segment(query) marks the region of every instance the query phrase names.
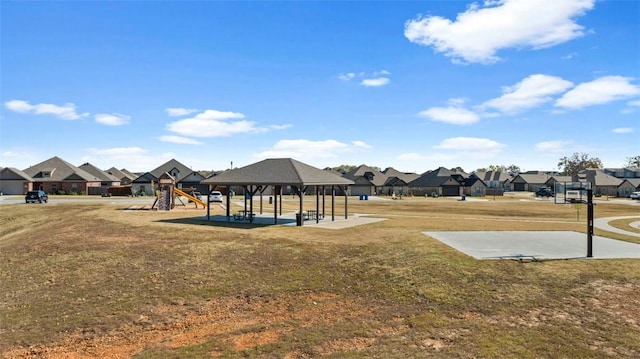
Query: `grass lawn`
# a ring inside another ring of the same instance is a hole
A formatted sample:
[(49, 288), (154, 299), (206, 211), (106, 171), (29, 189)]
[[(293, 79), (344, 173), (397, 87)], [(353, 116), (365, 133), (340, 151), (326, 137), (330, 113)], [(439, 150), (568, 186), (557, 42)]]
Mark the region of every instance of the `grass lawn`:
[[(51, 203), (44, 205), (0, 205), (0, 353), (7, 358), (39, 357), (62, 358), (112, 357), (157, 358), (319, 358), (497, 357), (610, 358), (640, 357), (640, 260), (570, 260), (523, 263), (510, 260), (476, 260), (424, 235), (422, 231), (471, 230), (571, 230), (586, 233), (586, 208), (581, 209), (579, 222), (575, 207), (541, 201), (494, 200), (461, 202), (444, 198), (412, 198), (395, 201), (349, 201), (349, 212), (385, 217), (386, 221), (338, 230), (306, 227), (230, 225), (204, 221), (206, 210), (186, 207), (167, 212), (125, 210), (127, 205), (116, 203)], [(595, 217), (640, 215), (639, 207), (605, 202), (596, 206)], [(594, 234), (639, 243), (639, 238), (596, 230)], [(297, 210), (297, 200), (285, 201), (285, 210)], [(630, 219), (611, 223), (629, 230)], [(218, 204), (211, 214), (224, 214)], [(316, 199), (308, 197), (310, 209)], [(344, 207), (336, 204), (339, 216)]]

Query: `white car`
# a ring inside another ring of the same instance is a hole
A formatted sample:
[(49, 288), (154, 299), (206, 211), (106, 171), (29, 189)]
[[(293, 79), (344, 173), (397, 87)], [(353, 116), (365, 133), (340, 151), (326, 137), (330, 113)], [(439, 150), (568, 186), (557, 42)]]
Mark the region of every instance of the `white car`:
[(223, 202), (223, 197), (221, 192), (217, 191), (212, 191), (209, 195), (209, 201), (212, 202)]
[(637, 192), (633, 192), (630, 194), (630, 198), (633, 199), (640, 200), (640, 191), (635, 191)]

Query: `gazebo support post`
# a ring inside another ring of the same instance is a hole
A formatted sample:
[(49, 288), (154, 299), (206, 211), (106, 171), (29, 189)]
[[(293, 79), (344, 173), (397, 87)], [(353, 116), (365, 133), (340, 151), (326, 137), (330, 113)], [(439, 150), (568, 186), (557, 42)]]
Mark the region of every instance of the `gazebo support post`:
[[(207, 195), (207, 221), (211, 220), (210, 219), (210, 208), (209, 195)], [(210, 194), (212, 185), (208, 185), (209, 192)]]
[(230, 196), (231, 190), (231, 185), (228, 185), (227, 187), (226, 206), (226, 214), (228, 222), (230, 222), (230, 208), (231, 194)]
[(324, 220), (325, 214), (325, 193), (326, 189), (324, 185), (322, 187), (322, 216)]
[(300, 187), (299, 188), (299, 206), (300, 226), (303, 226), (304, 222), (303, 211), (303, 202), (304, 192), (304, 188)]
[(281, 185), (277, 187), (279, 187), (278, 194), (280, 198), (279, 213), (282, 217), (282, 194), (283, 190)]
[(332, 221), (335, 221), (335, 187), (333, 184), (331, 187), (331, 204), (332, 208), (331, 209), (331, 213)]
[(319, 186), (315, 186), (316, 208), (316, 224), (319, 223), (319, 212), (319, 190), (320, 190)]
[(345, 215), (345, 219), (348, 219), (348, 201), (347, 190), (347, 186), (345, 186), (344, 189), (344, 197)]
[(278, 222), (278, 193), (278, 186), (274, 185), (272, 187), (273, 198), (274, 200), (273, 206), (274, 204), (274, 224), (277, 224)]

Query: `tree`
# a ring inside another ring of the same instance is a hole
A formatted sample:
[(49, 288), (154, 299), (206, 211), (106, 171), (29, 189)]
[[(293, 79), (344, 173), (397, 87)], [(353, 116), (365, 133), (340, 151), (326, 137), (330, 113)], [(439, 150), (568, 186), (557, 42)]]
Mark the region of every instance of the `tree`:
[(491, 171), (498, 172), (504, 172), (506, 169), (507, 168), (503, 165), (490, 165), (489, 168)]
[(633, 168), (640, 168), (640, 156), (635, 156), (631, 157), (627, 157), (626, 159), (627, 163), (626, 167)]
[(516, 174), (521, 172), (521, 168), (518, 166), (514, 164), (512, 164), (506, 167), (506, 172), (512, 174)]
[(603, 166), (601, 161), (598, 157), (590, 158), (587, 153), (575, 153), (570, 157), (564, 157), (560, 158), (558, 163), (558, 167), (562, 169), (562, 174), (571, 176), (575, 176), (581, 171), (585, 169), (592, 168), (601, 169)]
[(358, 167), (354, 165), (347, 165), (343, 164), (332, 168), (334, 170), (343, 173), (347, 173), (352, 171), (356, 169)]

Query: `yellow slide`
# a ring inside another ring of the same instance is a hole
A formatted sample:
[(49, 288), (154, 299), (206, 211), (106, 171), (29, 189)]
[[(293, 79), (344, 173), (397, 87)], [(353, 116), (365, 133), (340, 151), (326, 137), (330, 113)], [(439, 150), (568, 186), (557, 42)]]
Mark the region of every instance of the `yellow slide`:
[(188, 194), (180, 189), (176, 187), (174, 189), (175, 194), (186, 197), (188, 199), (196, 204), (196, 208), (198, 205), (202, 205), (204, 209), (205, 207), (206, 209), (207, 203), (200, 200), (193, 196)]

